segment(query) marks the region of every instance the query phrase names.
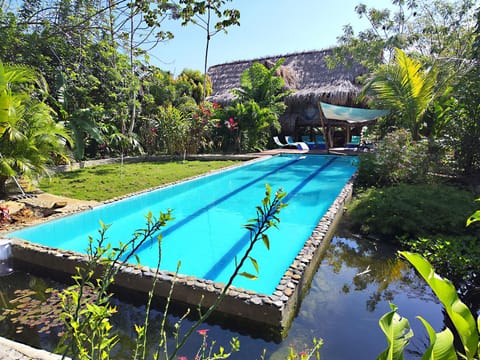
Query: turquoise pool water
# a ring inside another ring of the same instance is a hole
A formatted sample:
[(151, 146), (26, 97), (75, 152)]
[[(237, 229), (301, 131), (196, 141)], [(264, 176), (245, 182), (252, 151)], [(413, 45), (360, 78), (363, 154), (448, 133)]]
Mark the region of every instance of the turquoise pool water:
[[(260, 271), (258, 280), (253, 281), (242, 277), (236, 278), (235, 286), (266, 294), (272, 294), (279, 281), (308, 238), (319, 221), (356, 170), (355, 160), (351, 157), (342, 156), (296, 155), (280, 155), (236, 168), (131, 197), (124, 200), (99, 206), (91, 210), (11, 233), (7, 235), (52, 247), (85, 253), (89, 236), (97, 237), (100, 221), (112, 225), (107, 233), (110, 244), (128, 240), (134, 231), (145, 226), (145, 216), (150, 210), (154, 215), (172, 208), (174, 218), (163, 231), (161, 270), (176, 271), (177, 261), (181, 261), (180, 273), (226, 283), (233, 270), (236, 256), (240, 258), (249, 240), (249, 233), (242, 227), (250, 218), (255, 217), (255, 206), (259, 204), (264, 195), (266, 182), (274, 189), (281, 188), (288, 193), (286, 200), (289, 205), (281, 211), (280, 230), (273, 229), (269, 230), (270, 244), (269, 252), (262, 244), (256, 247), (251, 255), (259, 262)], [(158, 251), (156, 241), (136, 252), (143, 266), (157, 267)], [(241, 270), (252, 272), (250, 267)]]

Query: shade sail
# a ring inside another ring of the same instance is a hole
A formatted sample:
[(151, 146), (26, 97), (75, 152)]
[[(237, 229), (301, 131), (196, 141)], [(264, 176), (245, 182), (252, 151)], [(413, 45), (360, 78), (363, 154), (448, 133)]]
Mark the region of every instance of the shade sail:
[(388, 114), (390, 110), (381, 110), (365, 109), (355, 108), (333, 105), (321, 102), (320, 103), (321, 108), (326, 119), (333, 120), (347, 121), (350, 124), (358, 124), (371, 121)]

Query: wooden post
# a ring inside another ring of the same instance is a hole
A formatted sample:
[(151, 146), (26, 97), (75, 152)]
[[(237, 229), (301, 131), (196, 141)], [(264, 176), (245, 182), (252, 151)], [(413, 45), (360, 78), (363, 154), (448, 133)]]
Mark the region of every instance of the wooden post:
[(319, 115), (322, 127), (323, 133), (325, 137), (325, 141), (326, 149), (327, 153), (329, 153), (330, 143), (330, 133), (328, 128), (325, 124), (325, 120), (326, 120), (325, 116), (321, 107), (320, 103), (319, 101), (317, 105), (319, 110)]

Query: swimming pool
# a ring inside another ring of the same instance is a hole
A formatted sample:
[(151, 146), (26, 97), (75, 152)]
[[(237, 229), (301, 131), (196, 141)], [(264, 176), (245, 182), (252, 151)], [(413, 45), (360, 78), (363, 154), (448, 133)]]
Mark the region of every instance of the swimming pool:
[[(258, 161), (239, 167), (134, 196), (124, 200), (99, 206), (94, 209), (8, 234), (9, 238), (19, 238), (46, 246), (83, 253), (87, 247), (89, 235), (96, 236), (100, 221), (112, 225), (106, 234), (112, 244), (124, 241), (136, 230), (145, 226), (145, 214), (151, 211), (154, 215), (172, 208), (175, 219), (162, 230), (162, 270), (175, 271), (178, 261), (182, 263), (180, 273), (217, 282), (226, 282), (233, 270), (236, 256), (240, 258), (249, 240), (249, 235), (242, 225), (255, 215), (255, 206), (259, 204), (264, 195), (266, 182), (274, 189), (281, 188), (286, 192), (288, 205), (280, 214), (279, 230), (273, 229), (269, 230), (270, 250), (258, 245), (251, 255), (259, 261), (260, 272), (256, 282), (239, 276), (235, 281), (234, 286), (269, 295), (274, 292), (280, 280), (322, 217), (356, 170), (354, 158), (345, 156), (305, 155), (280, 155)], [(142, 265), (155, 268), (158, 260), (157, 244), (154, 240), (150, 245), (140, 249), (137, 253)]]

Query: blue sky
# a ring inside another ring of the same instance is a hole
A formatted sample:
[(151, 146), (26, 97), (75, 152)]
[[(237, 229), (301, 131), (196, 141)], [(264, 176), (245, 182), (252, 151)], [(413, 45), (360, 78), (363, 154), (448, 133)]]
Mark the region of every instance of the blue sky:
[[(351, 24), (356, 32), (368, 28), (369, 24), (365, 18), (359, 19), (354, 10), (356, 5), (363, 3), (369, 7), (382, 8), (391, 6), (391, 2), (387, 0), (272, 0), (235, 0), (228, 5), (241, 11), (240, 26), (228, 28), (228, 34), (220, 33), (213, 37), (210, 46), (208, 66), (232, 61), (311, 50), (325, 49), (335, 45), (337, 37), (343, 33), (342, 29), (344, 25)], [(175, 34), (175, 38), (167, 43), (159, 44), (150, 53), (152, 63), (165, 70), (169, 70), (176, 76), (185, 68), (203, 70), (203, 62), (205, 47), (205, 34), (203, 30), (193, 25), (182, 27), (178, 23), (164, 26)]]

